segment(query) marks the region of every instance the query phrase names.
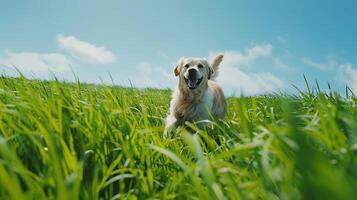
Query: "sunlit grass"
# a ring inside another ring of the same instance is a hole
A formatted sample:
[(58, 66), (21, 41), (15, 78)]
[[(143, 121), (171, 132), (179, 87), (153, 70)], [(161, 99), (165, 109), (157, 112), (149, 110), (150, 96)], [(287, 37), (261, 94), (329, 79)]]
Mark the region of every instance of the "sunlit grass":
[(225, 119), (217, 121), (205, 121), (197, 123), (208, 123), (207, 130), (200, 130), (191, 125), (199, 133), (192, 135), (179, 128), (174, 138), (163, 138), (163, 119), (166, 115), (170, 98), (170, 90), (140, 89), (58, 82), (31, 81), (24, 78), (11, 78), (1, 77), (0, 82), (0, 199), (166, 199), (352, 199), (357, 196), (357, 98), (346, 88), (347, 97), (331, 92), (321, 92), (317, 83), (314, 87), (307, 85), (307, 89), (294, 96), (280, 94), (252, 97), (228, 98), (228, 114)]

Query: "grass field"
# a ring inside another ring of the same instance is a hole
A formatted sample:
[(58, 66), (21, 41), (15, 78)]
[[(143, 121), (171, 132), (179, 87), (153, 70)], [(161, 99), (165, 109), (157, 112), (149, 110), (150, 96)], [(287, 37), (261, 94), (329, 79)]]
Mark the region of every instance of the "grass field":
[(197, 130), (198, 134), (192, 135), (180, 129), (174, 137), (163, 138), (163, 119), (167, 112), (171, 92), (167, 90), (125, 88), (74, 83), (31, 81), (24, 78), (11, 78), (1, 77), (0, 82), (0, 199), (177, 199), (354, 199), (357, 195), (357, 98), (349, 91), (342, 96), (332, 92), (320, 92), (317, 85), (306, 87), (295, 96), (280, 94), (253, 97), (228, 98), (228, 114), (224, 120), (197, 122), (210, 124), (206, 130)]

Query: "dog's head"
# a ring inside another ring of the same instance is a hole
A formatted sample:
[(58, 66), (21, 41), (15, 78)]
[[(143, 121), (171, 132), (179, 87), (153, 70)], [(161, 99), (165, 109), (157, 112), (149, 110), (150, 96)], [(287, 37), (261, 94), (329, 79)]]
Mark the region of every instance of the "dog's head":
[(175, 67), (174, 72), (175, 76), (179, 76), (180, 80), (179, 85), (180, 83), (180, 88), (187, 90), (187, 89), (192, 90), (201, 89), (199, 88), (207, 87), (207, 83), (214, 73), (214, 69), (216, 69), (220, 63), (224, 55), (220, 54), (216, 56), (211, 65), (206, 59), (202, 58), (181, 58), (178, 63)]

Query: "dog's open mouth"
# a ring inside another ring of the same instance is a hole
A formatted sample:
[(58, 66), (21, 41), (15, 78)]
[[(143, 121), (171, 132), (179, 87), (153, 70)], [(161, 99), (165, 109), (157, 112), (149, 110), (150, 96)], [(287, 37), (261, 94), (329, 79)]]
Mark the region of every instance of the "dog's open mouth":
[(203, 78), (203, 77), (199, 79), (186, 79), (185, 77), (185, 80), (189, 88), (190, 89), (192, 90), (198, 87), (201, 82), (202, 82)]

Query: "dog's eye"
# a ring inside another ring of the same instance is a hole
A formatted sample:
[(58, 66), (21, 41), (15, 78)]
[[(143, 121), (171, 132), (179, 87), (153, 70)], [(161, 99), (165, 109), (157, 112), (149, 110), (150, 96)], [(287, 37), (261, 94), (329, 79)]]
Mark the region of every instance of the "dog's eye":
[(198, 64), (198, 68), (203, 68), (203, 65), (202, 64)]
[(187, 68), (191, 65), (187, 64), (183, 66), (185, 67), (186, 68)]

